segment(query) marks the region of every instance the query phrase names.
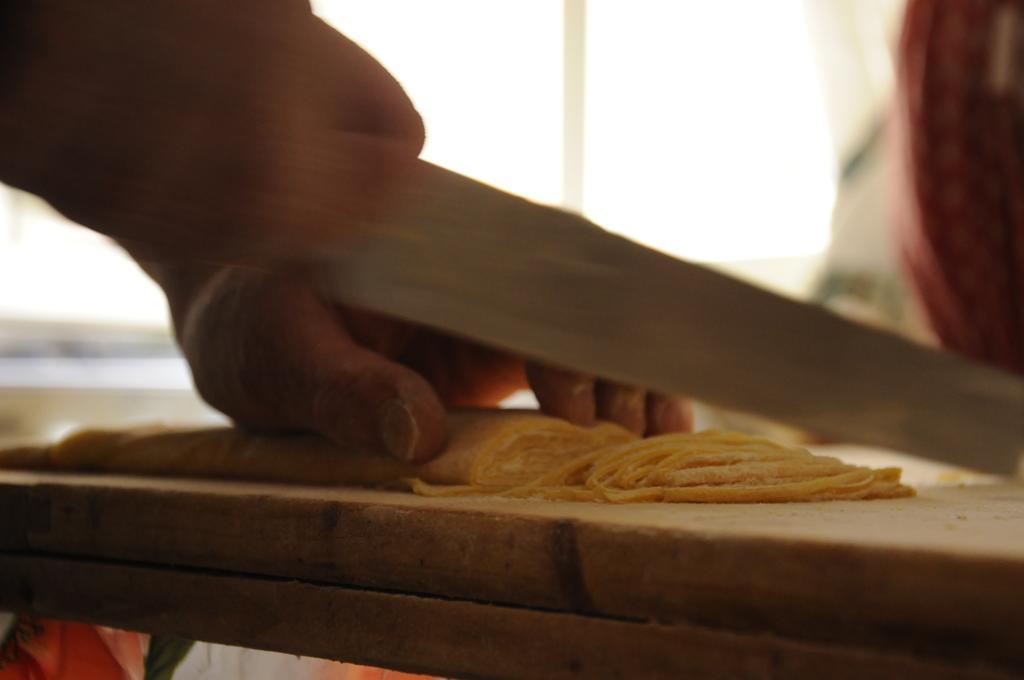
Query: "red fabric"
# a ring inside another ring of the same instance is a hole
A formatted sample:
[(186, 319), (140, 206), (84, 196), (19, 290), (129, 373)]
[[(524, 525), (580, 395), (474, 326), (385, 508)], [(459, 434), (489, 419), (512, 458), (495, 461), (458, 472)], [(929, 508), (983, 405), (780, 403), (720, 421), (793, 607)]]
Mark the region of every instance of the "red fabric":
[(74, 622), (27, 618), (20, 623), (19, 633), (24, 628), (24, 634), (17, 635), (12, 648), (5, 650), (11, 657), (9, 661), (0, 665), (0, 680), (141, 680), (143, 673), (143, 638), (140, 634), (104, 628)]
[[(1022, 3), (1016, 0), (909, 0), (899, 50), (896, 128), (905, 193), (900, 222), (902, 257), (933, 329), (945, 347), (1019, 373), (1024, 373), (1024, 198), (1021, 113), (1016, 85), (1001, 92), (992, 86), (992, 64), (997, 24), (1014, 11), (1024, 18)], [(1011, 55), (1015, 73), (1020, 66), (1019, 49)], [(1024, 24), (1017, 23), (1017, 44), (1024, 40)]]
[[(144, 680), (144, 660), (149, 637), (144, 634), (73, 622), (26, 617), (19, 618), (14, 636), (0, 646), (0, 680)], [(432, 676), (412, 674), (373, 667), (325, 660), (307, 676), (319, 680), (433, 680)]]

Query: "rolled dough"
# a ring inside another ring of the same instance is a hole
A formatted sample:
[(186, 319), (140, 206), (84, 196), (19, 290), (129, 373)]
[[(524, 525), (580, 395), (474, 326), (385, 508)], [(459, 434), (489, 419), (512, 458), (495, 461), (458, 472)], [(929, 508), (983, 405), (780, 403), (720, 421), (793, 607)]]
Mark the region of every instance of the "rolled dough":
[(484, 410), (465, 410), (449, 414), (449, 437), (444, 452), (430, 463), (415, 467), (369, 451), (343, 448), (315, 435), (257, 435), (233, 428), (187, 430), (155, 427), (121, 431), (85, 430), (50, 446), (0, 451), (0, 467), (114, 472), (133, 474), (244, 479), (300, 483), (404, 486), (419, 494), (431, 496), (488, 495), (611, 502), (775, 502), (897, 497), (913, 495), (913, 489), (901, 484), (899, 468), (873, 469), (849, 464), (802, 449), (743, 434), (712, 431), (690, 434), (668, 434), (641, 440), (617, 425), (604, 422), (588, 429), (533, 412)]

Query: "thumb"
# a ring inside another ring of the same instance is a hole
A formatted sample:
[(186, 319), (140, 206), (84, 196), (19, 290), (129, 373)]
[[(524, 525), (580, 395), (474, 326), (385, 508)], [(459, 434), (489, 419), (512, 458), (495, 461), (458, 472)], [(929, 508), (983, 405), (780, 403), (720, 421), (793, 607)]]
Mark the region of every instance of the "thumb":
[(391, 455), (406, 462), (424, 462), (439, 453), (445, 436), (445, 410), (434, 390), (424, 378), (410, 369), (353, 343), (337, 347), (330, 357), (316, 358), (305, 367), (313, 377), (313, 383), (296, 405), (300, 411), (296, 415), (307, 426), (340, 443), (362, 445)]
[(176, 325), (197, 386), (204, 399), (243, 425), (259, 428), (286, 428), (318, 432), (347, 447), (389, 454), (407, 462), (425, 461), (438, 453), (445, 438), (445, 410), (435, 390), (421, 375), (354, 342), (333, 307), (322, 300), (302, 276), (265, 274), (228, 269), (206, 286), (186, 311), (177, 309)]

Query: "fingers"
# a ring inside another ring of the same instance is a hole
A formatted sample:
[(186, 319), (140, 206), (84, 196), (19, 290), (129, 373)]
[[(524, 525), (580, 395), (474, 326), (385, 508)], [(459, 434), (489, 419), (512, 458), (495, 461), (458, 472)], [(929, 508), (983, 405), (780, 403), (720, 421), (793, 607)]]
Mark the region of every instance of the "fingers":
[(316, 375), (316, 384), (307, 402), (301, 405), (299, 417), (307, 417), (312, 428), (339, 442), (361, 444), (408, 462), (421, 462), (430, 458), (440, 450), (444, 436), (444, 408), (426, 381), (414, 372), (375, 353), (352, 344), (343, 347), (339, 344), (338, 351), (329, 357), (313, 357), (307, 368)]
[(582, 425), (591, 425), (597, 420), (615, 422), (637, 434), (648, 435), (688, 431), (692, 429), (693, 418), (689, 402), (684, 398), (648, 392), (643, 389), (604, 380), (599, 380), (574, 372), (536, 364), (527, 364), (527, 377), (543, 412)]
[(386, 357), (394, 359), (400, 356), (415, 338), (415, 328), (411, 325), (369, 310), (348, 307), (335, 309), (343, 320), (348, 334), (361, 346), (372, 350)]
[(691, 404), (687, 399), (675, 396), (658, 394), (650, 394), (647, 399), (646, 408), (646, 428), (645, 432), (647, 436), (677, 432), (688, 432), (693, 430), (693, 413)]
[(472, 342), (421, 328), (418, 334), (401, 358), (402, 363), (409, 366), (425, 377), (435, 389), (443, 402), (452, 407), (494, 407), (514, 392), (527, 386), (522, 359), (511, 354)]
[(596, 411), (599, 419), (618, 423), (636, 434), (644, 434), (646, 423), (645, 403), (647, 395), (645, 390), (600, 380), (595, 389)]
[(445, 435), (445, 410), (430, 385), (418, 374), (354, 343), (332, 310), (302, 279), (235, 272), (214, 283), (208, 298), (196, 301), (181, 330), (182, 345), (191, 364), (196, 385), (206, 400), (239, 422), (253, 427), (313, 430), (343, 445), (365, 451), (385, 453), (409, 462), (424, 461), (439, 452)]
[(550, 415), (562, 418), (581, 425), (592, 425), (597, 415), (595, 399), (595, 379), (577, 373), (539, 364), (528, 363), (526, 367), (527, 379), (536, 396), (542, 411)]

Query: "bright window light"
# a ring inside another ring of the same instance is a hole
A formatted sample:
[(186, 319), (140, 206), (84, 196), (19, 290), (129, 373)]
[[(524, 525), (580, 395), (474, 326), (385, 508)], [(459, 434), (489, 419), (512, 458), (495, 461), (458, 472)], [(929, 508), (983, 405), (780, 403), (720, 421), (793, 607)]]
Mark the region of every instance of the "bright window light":
[(559, 203), (562, 197), (562, 125), (563, 3), (549, 0), (386, 0), (318, 0), (312, 4), (319, 15), (376, 57), (400, 81), (426, 122), (427, 140), (423, 158), (502, 188), (544, 203)]
[(22, 195), (18, 201), (19, 207), (6, 241), (0, 240), (0, 319), (112, 324), (129, 326), (162, 327), (167, 325), (167, 308), (162, 292), (121, 249), (100, 235), (69, 222), (36, 199)]
[(599, 224), (689, 260), (719, 261), (778, 258), (820, 253), (828, 245), (830, 212), (835, 192), (830, 141), (800, 0), (716, 0), (712, 2), (612, 1), (592, 0), (587, 4), (584, 211)]

